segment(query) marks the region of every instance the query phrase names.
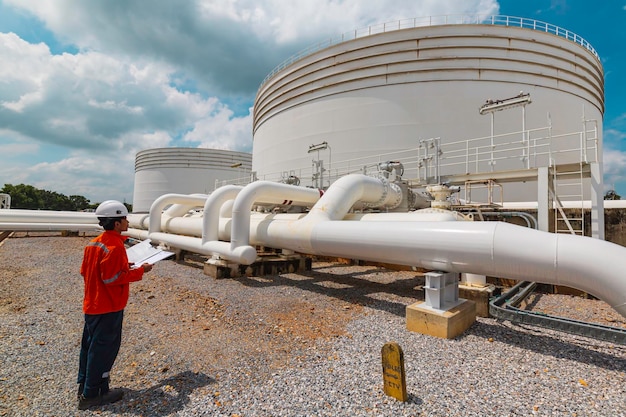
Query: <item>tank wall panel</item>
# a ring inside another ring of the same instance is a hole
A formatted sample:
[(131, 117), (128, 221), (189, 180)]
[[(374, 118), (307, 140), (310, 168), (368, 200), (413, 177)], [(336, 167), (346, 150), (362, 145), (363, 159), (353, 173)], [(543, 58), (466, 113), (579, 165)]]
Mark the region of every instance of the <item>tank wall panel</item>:
[(251, 170), (251, 154), (241, 152), (196, 148), (159, 148), (140, 151), (136, 156), (135, 165), (135, 175), (133, 201), (133, 212), (148, 212), (153, 202), (162, 195), (171, 193), (186, 194), (208, 194), (214, 190), (216, 181), (230, 180), (242, 177)]
[[(331, 174), (338, 161), (353, 160), (366, 156), (383, 162), (386, 154), (418, 147), (419, 139), (440, 138), (443, 143), (452, 143), (490, 135), (490, 115), (479, 115), (479, 108), (489, 99), (497, 100), (516, 96), (522, 91), (530, 94), (532, 102), (525, 106), (525, 129), (540, 129), (552, 124), (551, 136), (583, 130), (582, 118), (593, 119), (598, 123), (599, 160), (601, 164), (602, 120), (604, 109), (604, 86), (602, 66), (595, 55), (578, 44), (561, 37), (535, 30), (491, 25), (444, 25), (399, 30), (360, 38), (335, 45), (302, 58), (276, 74), (260, 88), (255, 101), (253, 167), (260, 179), (273, 179), (276, 172), (299, 171), (308, 179), (311, 175), (313, 159), (320, 157)], [(494, 135), (522, 130), (522, 108), (494, 113)], [(555, 151), (572, 148), (578, 138), (553, 140)], [(497, 169), (519, 169), (524, 166), (520, 158), (514, 158)], [(327, 142), (330, 149), (308, 154), (309, 145)], [(562, 152), (557, 157), (564, 163), (581, 157)]]

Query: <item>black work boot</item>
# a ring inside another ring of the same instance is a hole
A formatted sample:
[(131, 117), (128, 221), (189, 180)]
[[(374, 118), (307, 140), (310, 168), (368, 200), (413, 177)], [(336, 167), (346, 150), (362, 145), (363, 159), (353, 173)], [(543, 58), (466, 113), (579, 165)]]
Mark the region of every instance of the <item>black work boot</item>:
[(91, 407), (96, 406), (108, 404), (116, 402), (122, 399), (123, 395), (123, 389), (114, 389), (94, 397), (86, 397), (81, 394), (78, 401), (78, 410), (85, 410)]

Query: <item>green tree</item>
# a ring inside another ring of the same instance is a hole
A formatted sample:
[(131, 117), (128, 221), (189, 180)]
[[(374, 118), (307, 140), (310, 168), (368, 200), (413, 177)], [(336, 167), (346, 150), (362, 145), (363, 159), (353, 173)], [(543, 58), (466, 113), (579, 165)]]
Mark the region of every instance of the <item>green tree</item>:
[(11, 207), (19, 209), (37, 209), (41, 208), (42, 204), (39, 200), (38, 190), (34, 187), (29, 185), (21, 184), (14, 186), (11, 184), (5, 184), (4, 188), (1, 191), (11, 196)]
[(78, 211), (83, 210), (90, 208), (90, 200), (86, 199), (84, 196), (74, 195), (70, 195), (69, 198), (73, 208), (72, 210)]
[(20, 184), (19, 185), (5, 184), (0, 193), (5, 193), (11, 195), (11, 208), (20, 209), (43, 210), (70, 211), (76, 211), (85, 209), (91, 206), (88, 199), (82, 196), (74, 195), (68, 197), (62, 194), (51, 191), (38, 189), (30, 185)]

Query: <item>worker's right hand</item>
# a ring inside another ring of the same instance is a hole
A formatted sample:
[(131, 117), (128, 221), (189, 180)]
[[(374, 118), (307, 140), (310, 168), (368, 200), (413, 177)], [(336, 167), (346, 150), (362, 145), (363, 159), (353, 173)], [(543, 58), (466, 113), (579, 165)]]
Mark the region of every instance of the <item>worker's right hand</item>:
[(153, 265), (148, 263), (144, 263), (143, 265), (142, 263), (142, 267), (144, 271), (144, 273), (152, 271)]

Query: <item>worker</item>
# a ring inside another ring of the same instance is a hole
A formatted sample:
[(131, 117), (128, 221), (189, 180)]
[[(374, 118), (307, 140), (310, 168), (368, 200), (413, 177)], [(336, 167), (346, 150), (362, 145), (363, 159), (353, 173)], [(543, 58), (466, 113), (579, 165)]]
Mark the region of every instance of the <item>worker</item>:
[(152, 264), (145, 263), (137, 268), (129, 264), (124, 242), (127, 238), (121, 234), (128, 229), (128, 211), (124, 204), (114, 200), (108, 200), (98, 205), (95, 214), (105, 231), (89, 242), (85, 249), (80, 272), (84, 279), (84, 298), (83, 302), (84, 326), (79, 360), (78, 383), (78, 408), (84, 410), (94, 406), (117, 402), (123, 397), (123, 389), (109, 389), (109, 375), (120, 348), (122, 331), (123, 312), (129, 298), (129, 283), (141, 280), (145, 272), (152, 270)]

